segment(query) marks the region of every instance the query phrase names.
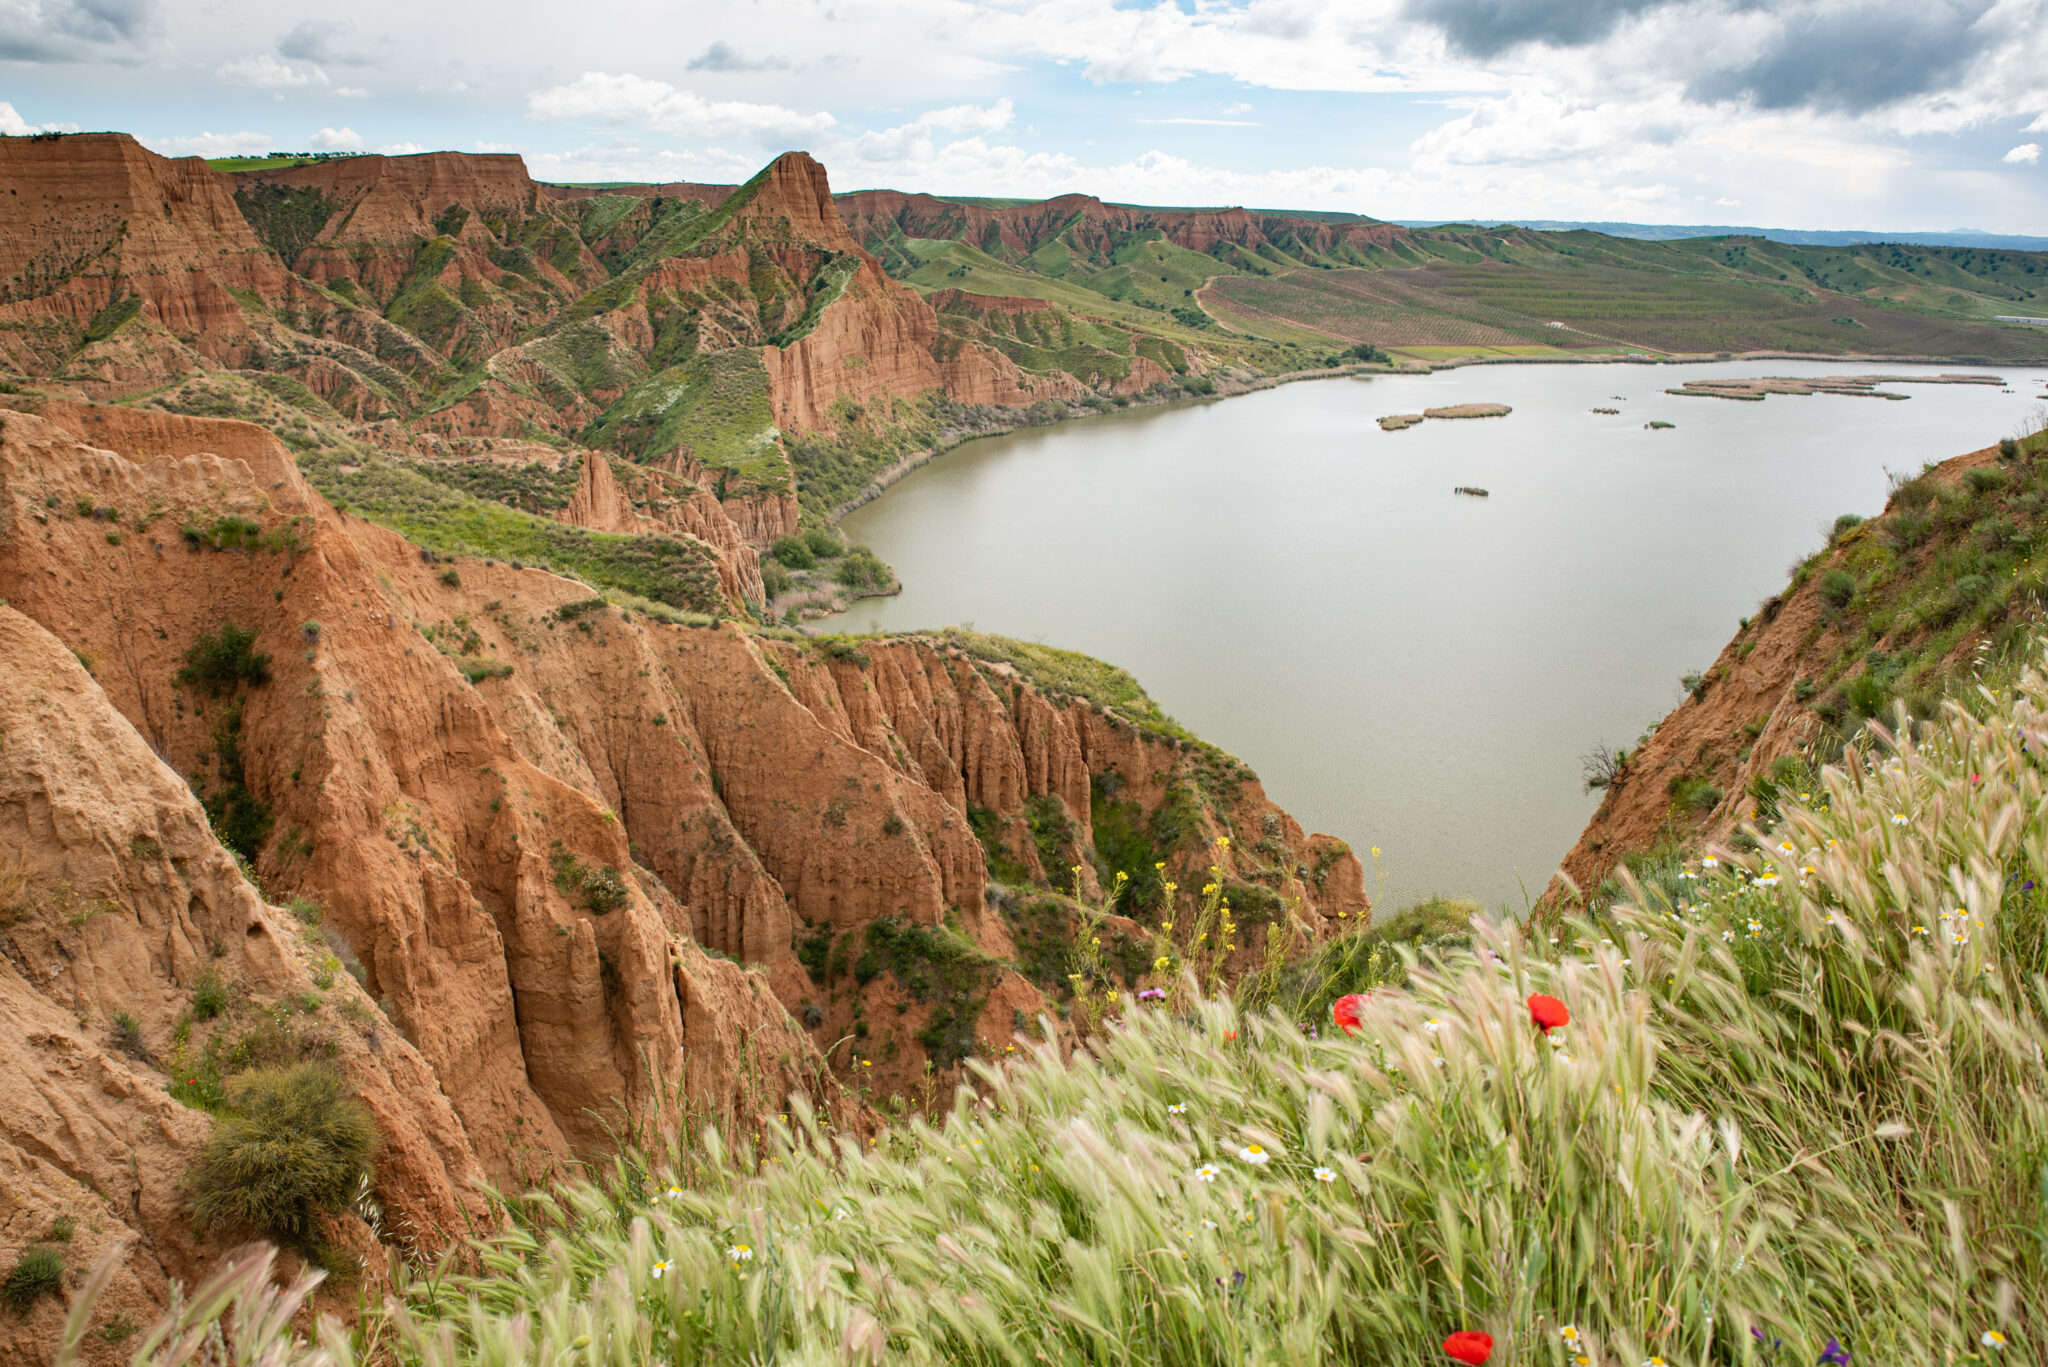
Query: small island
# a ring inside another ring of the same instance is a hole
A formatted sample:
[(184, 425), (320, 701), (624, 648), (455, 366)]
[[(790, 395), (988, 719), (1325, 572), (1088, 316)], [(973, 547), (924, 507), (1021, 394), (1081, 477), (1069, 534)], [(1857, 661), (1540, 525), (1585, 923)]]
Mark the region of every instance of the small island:
[(1490, 496), (1487, 489), (1475, 486), (1455, 486), (1453, 495), (1461, 495), (1480, 498), (1486, 498)]
[(1675, 424), (1671, 422), (1662, 420), (1654, 420), (1645, 424), (1645, 430), (1662, 430), (1675, 428)]
[(1398, 431), (1421, 424), (1424, 419), (1422, 414), (1400, 414), (1380, 417), (1377, 422), (1383, 431)]
[(1452, 406), (1424, 409), (1424, 417), (1434, 419), (1487, 418), (1506, 416), (1512, 411), (1510, 406), (1497, 403), (1467, 403)]
[(1811, 377), (1753, 377), (1686, 381), (1682, 387), (1666, 389), (1667, 394), (1683, 397), (1706, 397), (1759, 403), (1771, 394), (1799, 396), (1818, 394), (1900, 400), (1911, 396), (1878, 388), (1881, 384), (1895, 383), (2003, 386), (2005, 382), (1998, 375), (1946, 373), (1934, 376), (1886, 375), (1879, 374)]
[(1609, 407), (1595, 407), (1589, 411), (1595, 414), (1610, 415), (1619, 415), (1620, 409)]

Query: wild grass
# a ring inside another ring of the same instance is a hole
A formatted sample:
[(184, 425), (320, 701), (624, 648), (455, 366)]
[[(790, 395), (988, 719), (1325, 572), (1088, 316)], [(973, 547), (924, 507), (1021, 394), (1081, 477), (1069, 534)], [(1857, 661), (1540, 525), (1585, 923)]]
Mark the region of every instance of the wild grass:
[[(1240, 1007), (1184, 979), (1164, 1003), (1130, 1003), (1074, 1053), (1022, 1042), (1011, 1061), (977, 1062), (947, 1112), (865, 1139), (826, 1128), (801, 1101), (759, 1134), (688, 1134), (656, 1160), (628, 1152), (588, 1180), (505, 1200), (506, 1229), (476, 1246), (477, 1270), (423, 1276), (354, 1333), (287, 1349), (275, 1292), (253, 1277), (216, 1301), (255, 1317), (278, 1364), (353, 1363), (378, 1353), (416, 1364), (588, 1362), (1259, 1364), (1431, 1362), (1454, 1330), (1491, 1333), (1497, 1363), (1809, 1364), (1836, 1342), (1858, 1363), (2034, 1363), (2048, 1347), (2048, 676), (2030, 669), (2008, 694), (1950, 708), (1894, 746), (1877, 727), (1742, 856), (1720, 850), (1685, 862), (1673, 897), (1650, 885), (1603, 914), (1536, 927), (1473, 920), (1469, 945), (1400, 952), (1403, 985), (1370, 988), (1355, 1036)], [(1563, 999), (1571, 1024), (1542, 1034), (1524, 1001), (1537, 991)]]

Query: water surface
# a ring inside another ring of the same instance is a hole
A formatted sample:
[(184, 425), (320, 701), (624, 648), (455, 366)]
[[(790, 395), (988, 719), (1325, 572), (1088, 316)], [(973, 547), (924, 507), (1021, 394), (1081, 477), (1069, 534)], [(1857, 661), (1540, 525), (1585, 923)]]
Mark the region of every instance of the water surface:
[[(1893, 385), (1910, 400), (1776, 395), (1761, 403), (1667, 396), (1663, 389), (1706, 376), (1935, 372), (1962, 369), (1738, 361), (1685, 367), (1626, 365), (1503, 366), (1299, 383), (1236, 398), (1130, 412), (971, 442), (921, 468), (843, 523), (898, 571), (906, 590), (822, 624), (829, 630), (907, 630), (958, 624), (1084, 651), (1128, 668), (1174, 717), (1255, 768), (1271, 796), (1310, 828), (1342, 836), (1366, 859), (1375, 845), (1389, 906), (1438, 892), (1521, 908), (1546, 882), (1597, 804), (1582, 790), (1580, 757), (1599, 740), (1626, 745), (1681, 698), (1679, 675), (1705, 666), (1839, 513), (1880, 511), (1888, 477), (2011, 435), (2041, 406), (2038, 368), (2003, 369), (2012, 393), (1977, 386)], [(1380, 431), (1378, 416), (1488, 400), (1512, 404), (1511, 416)], [(1459, 484), (1488, 488), (1485, 500), (1452, 495)]]

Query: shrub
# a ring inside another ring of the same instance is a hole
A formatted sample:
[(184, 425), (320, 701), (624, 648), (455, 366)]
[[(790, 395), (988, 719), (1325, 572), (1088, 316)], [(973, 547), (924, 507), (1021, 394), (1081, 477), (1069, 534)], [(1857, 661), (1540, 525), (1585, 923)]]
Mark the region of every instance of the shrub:
[(335, 1069), (315, 1062), (288, 1067), (258, 1069), (235, 1078), (226, 1087), (228, 1114), (219, 1120), (193, 1171), (193, 1213), (203, 1225), (220, 1229), (256, 1231), (304, 1252), (315, 1247), (321, 1215), (342, 1210), (374, 1175), (372, 1161), (379, 1141), (375, 1121)]
[(888, 587), (892, 576), (885, 563), (866, 546), (857, 546), (848, 551), (835, 572), (840, 583), (859, 592), (878, 592)]
[(2018, 441), (2010, 436), (2000, 440), (1998, 447), (1998, 455), (2001, 460), (2010, 461), (2017, 459), (2020, 449)]
[(241, 628), (230, 622), (223, 625), (218, 633), (200, 636), (187, 651), (184, 664), (175, 675), (177, 681), (211, 697), (225, 696), (241, 684), (262, 685), (270, 680), (269, 655), (252, 650), (257, 636), (255, 631)]
[(1847, 572), (1838, 568), (1832, 568), (1823, 573), (1818, 590), (1820, 597), (1831, 606), (1839, 610), (1846, 607), (1853, 598), (1857, 587), (1855, 578)]
[(45, 1246), (33, 1246), (25, 1250), (0, 1287), (0, 1297), (4, 1297), (16, 1314), (25, 1317), (36, 1301), (44, 1296), (55, 1294), (61, 1285), (66, 1270), (61, 1250)]
[(2005, 480), (2005, 474), (1996, 467), (1975, 467), (1967, 471), (1965, 476), (1970, 492), (1980, 496), (1987, 495), (2003, 487)]
[(125, 1011), (116, 1014), (113, 1020), (111, 1038), (115, 1046), (130, 1056), (141, 1057), (147, 1053), (139, 1022), (133, 1014)]
[(816, 557), (810, 547), (801, 537), (785, 536), (774, 543), (771, 554), (784, 565), (792, 569), (810, 569), (816, 565)]
[(772, 600), (789, 591), (794, 581), (787, 568), (777, 560), (770, 558), (762, 561), (760, 566), (765, 598)]
[(807, 548), (819, 559), (833, 558), (843, 553), (846, 548), (838, 536), (828, 529), (821, 527), (814, 527), (803, 533), (802, 539)]
[(217, 973), (209, 969), (200, 975), (194, 986), (192, 998), (192, 1012), (195, 1019), (201, 1021), (210, 1020), (222, 1014), (228, 1003), (227, 989)]
[(440, 575), (441, 583), (449, 587), (459, 587), (461, 582), (458, 571), (452, 566)]
[(1865, 520), (1860, 514), (1846, 513), (1837, 518), (1832, 526), (1831, 539), (1838, 539), (1849, 531), (1862, 524)]

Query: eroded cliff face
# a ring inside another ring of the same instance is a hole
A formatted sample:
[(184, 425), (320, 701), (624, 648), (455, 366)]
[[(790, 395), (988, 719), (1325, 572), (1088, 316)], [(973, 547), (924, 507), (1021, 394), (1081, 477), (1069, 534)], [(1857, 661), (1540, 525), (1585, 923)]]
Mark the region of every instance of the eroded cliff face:
[[(183, 1069), (200, 1072), (201, 1041), (237, 1027), (240, 1009), (277, 1011), (264, 1038), (271, 1049), (298, 1047), (335, 1061), (376, 1117), (383, 1138), (377, 1194), (386, 1238), (412, 1251), (430, 1253), (447, 1234), (490, 1218), (476, 1186), (483, 1173), (434, 1069), (351, 979), (322, 971), (328, 945), (288, 912), (266, 904), (215, 838), (193, 793), (113, 705), (70, 648), (16, 609), (0, 605), (0, 1052), (10, 1083), (0, 1114), (0, 1261), (11, 1267), (21, 1248), (70, 1222), (64, 1253), (73, 1269), (89, 1266), (111, 1245), (127, 1250), (100, 1313), (146, 1324), (166, 1302), (172, 1280), (194, 1284), (229, 1244), (194, 1234), (184, 1177), (213, 1127), (204, 1113), (169, 1094)], [(0, 1358), (45, 1361), (65, 1313), (62, 1303), (45, 1299), (27, 1315), (0, 1319)], [(235, 1010), (194, 1030), (191, 1006), (195, 985), (210, 977), (235, 991)], [(374, 1247), (370, 1230), (351, 1215), (333, 1232), (341, 1246)], [(126, 1357), (96, 1333), (86, 1338), (89, 1362)]]
[(116, 323), (136, 316), (161, 329), (180, 352), (168, 365), (125, 366), (138, 383), (184, 368), (182, 358), (233, 364), (246, 345), (249, 326), (233, 289), (270, 303), (285, 298), (288, 278), (280, 262), (256, 239), (219, 178), (199, 158), (158, 158), (124, 134), (80, 134), (57, 139), (9, 138), (0, 141), (0, 321), (0, 361), (29, 374), (53, 373), (74, 362), (96, 319), (107, 336)]
[[(1012, 668), (929, 638), (878, 642), (857, 650), (759, 636), (733, 625), (677, 626), (608, 609), (572, 580), (465, 559), (454, 576), (387, 530), (334, 512), (305, 484), (275, 439), (249, 425), (48, 403), (41, 416), (11, 413), (0, 436), (1, 594), (94, 662), (109, 698), (205, 794), (241, 782), (273, 815), (256, 867), (275, 894), (317, 896), (363, 966), (365, 985), (436, 1070), (487, 1171), (503, 1175), (517, 1152), (552, 1159), (602, 1143), (598, 1116), (648, 1109), (657, 1080), (675, 1081), (682, 1026), (670, 971), (683, 940), (761, 969), (771, 1017), (820, 999), (798, 944), (827, 930), (860, 938), (877, 922), (951, 928), (987, 958), (986, 988), (1030, 1018), (1047, 1003), (1014, 969), (1014, 936), (991, 905), (987, 838), (1032, 881), (1068, 882), (1041, 859), (1033, 822), (1058, 816), (1060, 859), (1092, 866), (1097, 781), (1111, 781), (1136, 821), (1177, 805), (1161, 858), (1199, 872), (1214, 834), (1249, 832), (1225, 862), (1316, 935), (1331, 913), (1363, 909), (1362, 879), (1348, 851), (1306, 837), (1235, 764), (1079, 700), (1046, 698)], [(272, 677), (233, 700), (233, 774), (222, 741), (227, 705), (173, 681), (188, 649), (227, 623), (255, 632)], [(904, 1000), (905, 1033), (865, 1076), (890, 1086), (921, 1076), (929, 1046), (912, 1038), (928, 1002)], [(759, 1087), (768, 1096), (805, 1080), (816, 1050), (791, 1025), (785, 1070)], [(969, 1023), (990, 1046), (1008, 1041), (1012, 1016)], [(624, 516), (593, 471), (580, 498)]]

